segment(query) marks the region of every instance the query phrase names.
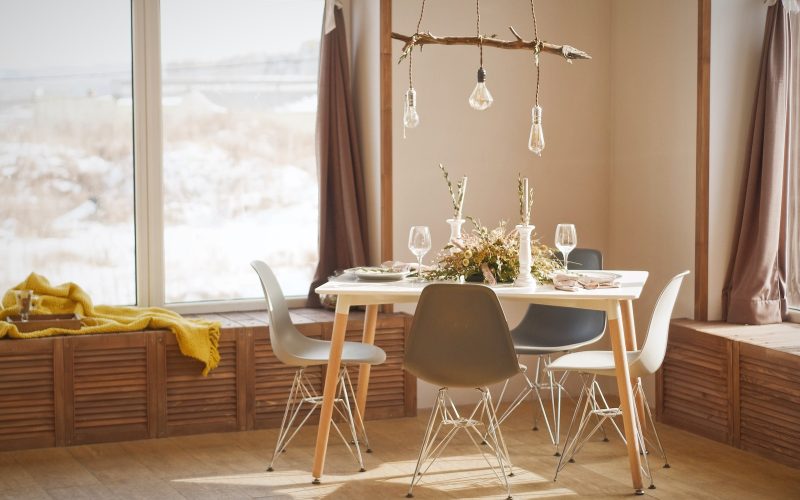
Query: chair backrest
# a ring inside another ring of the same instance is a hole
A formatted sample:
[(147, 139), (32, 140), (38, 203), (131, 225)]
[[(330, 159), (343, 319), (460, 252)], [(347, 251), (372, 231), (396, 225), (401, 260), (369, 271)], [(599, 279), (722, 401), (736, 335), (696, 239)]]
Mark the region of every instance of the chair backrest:
[(653, 374), (658, 370), (663, 362), (666, 352), (669, 328), (672, 312), (683, 280), (690, 272), (685, 271), (672, 278), (662, 291), (656, 303), (650, 322), (647, 335), (640, 354), (636, 362), (645, 374)]
[[(514, 339), (525, 344), (531, 344), (547, 348), (563, 347), (576, 347), (599, 339), (605, 333), (606, 317), (606, 312), (581, 309), (532, 304), (528, 308), (526, 314), (514, 331)], [(599, 250), (586, 248), (575, 248), (569, 255), (569, 268), (577, 271), (582, 270), (602, 270), (603, 261), (602, 254)], [(563, 261), (563, 255), (557, 251), (557, 257)]]
[(301, 353), (308, 339), (295, 328), (291, 320), (287, 304), (281, 288), (273, 272), (265, 262), (255, 260), (250, 264), (259, 276), (266, 301), (269, 318), (269, 333), (271, 346), (274, 353), (279, 360), (286, 364), (293, 365), (299, 364), (297, 354)]
[(413, 374), (430, 383), (443, 387), (483, 387), (505, 380), (519, 372), (519, 367), (504, 314), (496, 295), (491, 289), (483, 285), (465, 284), (429, 284), (423, 290), (415, 312), (407, 343), (405, 357), (405, 368)]
[[(603, 268), (603, 263), (602, 252), (598, 250), (587, 248), (575, 248), (568, 254), (569, 264), (569, 269), (577, 271), (586, 270), (599, 270)], [(559, 251), (556, 252), (556, 257), (562, 262), (564, 261), (563, 254)]]

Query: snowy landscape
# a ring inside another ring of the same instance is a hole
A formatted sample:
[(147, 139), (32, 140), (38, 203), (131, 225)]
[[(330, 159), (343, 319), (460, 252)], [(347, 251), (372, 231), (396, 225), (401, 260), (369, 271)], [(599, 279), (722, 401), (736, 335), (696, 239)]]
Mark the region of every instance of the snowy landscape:
[[(316, 91), (318, 42), (304, 42), (295, 52), (279, 54), (248, 54), (233, 58), (165, 64), (163, 76), (163, 174), (165, 289), (167, 303), (261, 297), (261, 288), (248, 262), (260, 258), (274, 267), (287, 295), (305, 295), (316, 265), (318, 229), (318, 200), (315, 152)], [(134, 201), (133, 168), (144, 168), (133, 157), (133, 133), (131, 79), (122, 66), (83, 76), (43, 77), (48, 71), (28, 74), (0, 71), (0, 251), (0, 289), (4, 290), (22, 281), (32, 270), (56, 283), (73, 281), (85, 288), (97, 303), (128, 304), (136, 303)]]

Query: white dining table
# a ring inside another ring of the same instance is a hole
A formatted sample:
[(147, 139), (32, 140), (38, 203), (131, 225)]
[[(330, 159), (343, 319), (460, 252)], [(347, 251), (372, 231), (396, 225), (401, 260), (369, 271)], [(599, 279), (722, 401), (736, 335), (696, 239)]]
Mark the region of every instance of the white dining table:
[[(608, 327), (616, 369), (616, 376), (633, 488), (641, 495), (643, 483), (640, 465), (639, 444), (634, 423), (635, 406), (644, 404), (634, 399), (626, 351), (637, 350), (632, 301), (640, 297), (649, 273), (644, 271), (610, 271), (620, 275), (618, 288), (600, 288), (592, 290), (560, 291), (549, 285), (526, 288), (509, 285), (496, 285), (491, 287), (502, 302), (517, 302), (606, 311)], [(419, 283), (406, 280), (391, 282), (362, 281), (352, 278), (340, 278), (328, 282), (315, 289), (318, 294), (337, 295), (335, 316), (331, 340), (332, 345), (326, 375), (312, 471), (313, 481), (317, 485), (322, 478), (339, 371), (350, 306), (366, 306), (362, 342), (374, 344), (378, 307), (383, 304), (416, 303), (428, 282)], [(363, 416), (366, 405), (370, 368), (369, 364), (361, 364), (359, 372), (356, 400), (359, 412)]]

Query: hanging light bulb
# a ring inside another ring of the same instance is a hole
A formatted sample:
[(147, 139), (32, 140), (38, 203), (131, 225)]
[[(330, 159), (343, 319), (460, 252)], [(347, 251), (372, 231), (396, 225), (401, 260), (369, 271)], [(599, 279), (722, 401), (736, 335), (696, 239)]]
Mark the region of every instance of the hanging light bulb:
[(483, 67), (480, 67), (477, 73), (477, 83), (469, 98), (469, 103), (472, 108), (481, 111), (490, 107), (493, 102), (493, 98), (485, 83), (486, 73)]
[(532, 109), (532, 121), (530, 131), (529, 142), (528, 146), (529, 150), (538, 156), (540, 156), (545, 146), (545, 142), (542, 125), (542, 108), (537, 104)]
[(404, 125), (407, 128), (415, 128), (419, 123), (420, 119), (416, 109), (416, 92), (411, 86), (406, 93), (405, 98)]

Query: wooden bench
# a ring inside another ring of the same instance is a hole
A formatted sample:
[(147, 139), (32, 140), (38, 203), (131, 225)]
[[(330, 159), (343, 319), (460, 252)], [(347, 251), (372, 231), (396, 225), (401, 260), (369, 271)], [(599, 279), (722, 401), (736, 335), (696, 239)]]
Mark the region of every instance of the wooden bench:
[[(222, 362), (208, 377), (201, 377), (202, 364), (181, 354), (173, 334), (167, 330), (113, 334), (53, 337), (40, 339), (0, 339), (0, 450), (60, 446), (274, 427), (280, 424), (294, 371), (280, 363), (271, 352), (266, 311), (258, 312), (197, 315), (223, 323), (219, 348)], [(387, 352), (387, 362), (372, 370), (366, 413), (368, 419), (412, 416), (416, 415), (416, 380), (402, 369), (402, 361), (410, 316), (403, 314), (379, 314), (375, 342)], [(309, 337), (329, 339), (332, 331), (333, 312), (300, 308), (290, 313), (300, 331)], [(361, 340), (364, 315), (353, 312), (348, 323), (347, 340)], [(308, 372), (321, 394), (324, 367), (317, 367)]]
[(657, 377), (657, 413), (661, 421), (734, 446), (757, 453), (785, 464), (800, 468), (800, 324), (786, 323), (774, 325), (748, 326), (680, 320), (674, 320), (671, 325), (666, 359)]

